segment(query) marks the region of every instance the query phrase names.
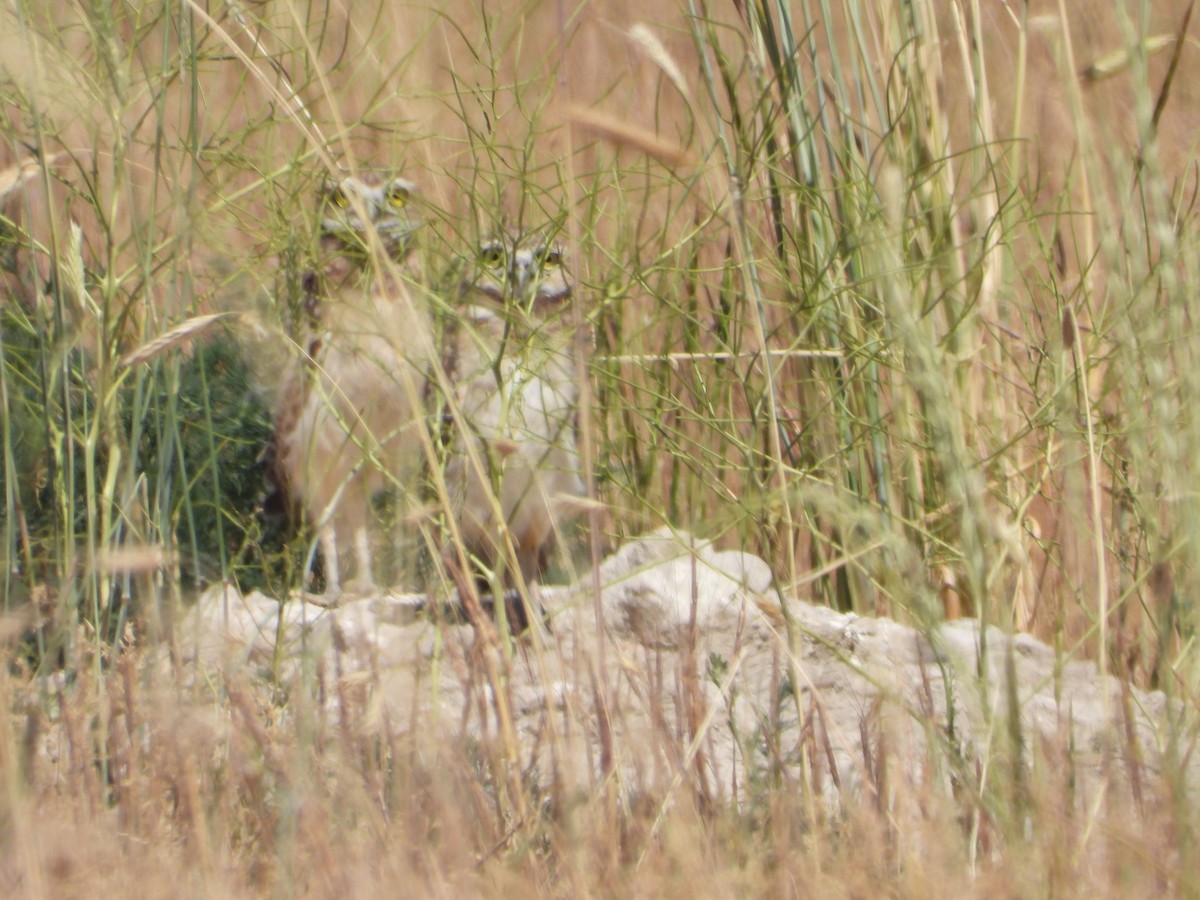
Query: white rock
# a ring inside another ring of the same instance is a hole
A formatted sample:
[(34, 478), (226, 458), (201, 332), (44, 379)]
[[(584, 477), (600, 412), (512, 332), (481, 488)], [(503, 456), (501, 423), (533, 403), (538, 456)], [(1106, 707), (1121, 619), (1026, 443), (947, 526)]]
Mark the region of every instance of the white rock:
[[(778, 748), (796, 748), (811, 733), (820, 752), (806, 764), (837, 768), (820, 780), (831, 804), (837, 789), (856, 793), (863, 782), (865, 747), (897, 756), (895, 770), (919, 778), (950, 740), (969, 759), (995, 741), (997, 716), (1005, 716), (1013, 676), (1029, 763), (1044, 741), (1065, 741), (1084, 752), (1075, 763), (1080, 785), (1126, 771), (1091, 751), (1127, 747), (1123, 710), (1129, 708), (1141, 758), (1153, 769), (1165, 740), (1168, 703), (1164, 695), (1127, 688), (1086, 660), (1064, 659), (1033, 637), (987, 628), (988, 684), (978, 684), (980, 623), (966, 620), (939, 624), (928, 633), (885, 618), (867, 618), (789, 600), (796, 645), (789, 649), (769, 566), (761, 560), (665, 529), (621, 547), (599, 570), (605, 634), (597, 634), (590, 573), (572, 588), (539, 588), (538, 600), (550, 613), (550, 631), (523, 638), (509, 653), (477, 641), (470, 626), (437, 626), (418, 612), (420, 597), (382, 596), (354, 601), (334, 610), (221, 589), (208, 592), (179, 628), (184, 653), (202, 669), (270, 666), (274, 676), (299, 673), (301, 659), (337, 655), (337, 673), (351, 684), (365, 685), (388, 712), (387, 721), (456, 738), (496, 735), (496, 686), (486, 683), (484, 658), (500, 677), (522, 745), (540, 772), (569, 771), (580, 785), (595, 782), (602, 732), (594, 700), (604, 693), (619, 774), (630, 786), (679, 776), (687, 747), (700, 750), (709, 788), (720, 794), (744, 791), (754, 767), (764, 765), (766, 733)], [(799, 757), (789, 749), (784, 763), (796, 777)], [(1194, 784), (1200, 753), (1189, 763)], [(705, 731), (695, 736), (696, 715)]]

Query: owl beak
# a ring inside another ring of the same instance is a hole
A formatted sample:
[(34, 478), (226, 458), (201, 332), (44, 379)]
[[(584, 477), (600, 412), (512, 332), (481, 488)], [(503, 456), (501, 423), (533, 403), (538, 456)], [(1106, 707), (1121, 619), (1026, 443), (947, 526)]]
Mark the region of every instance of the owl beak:
[(421, 224), (419, 220), (413, 220), (394, 217), (388, 217), (376, 223), (376, 231), (386, 246), (402, 253), (412, 249), (416, 234)]
[(523, 302), (533, 295), (536, 284), (536, 270), (529, 260), (520, 257), (514, 261), (509, 274), (510, 288), (510, 294), (516, 301)]

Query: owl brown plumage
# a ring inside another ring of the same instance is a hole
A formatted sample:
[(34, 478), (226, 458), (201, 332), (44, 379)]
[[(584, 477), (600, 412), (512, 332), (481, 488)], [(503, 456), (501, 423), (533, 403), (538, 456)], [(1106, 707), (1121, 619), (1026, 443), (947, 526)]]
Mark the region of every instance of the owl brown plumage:
[(327, 594), (338, 595), (348, 570), (359, 589), (375, 585), (371, 544), (372, 498), (382, 489), (413, 484), (424, 457), (419, 431), (423, 426), (422, 387), (434, 354), (430, 317), (410, 291), (407, 261), (418, 222), (409, 209), (415, 186), (401, 178), (358, 174), (325, 183), (321, 192), (320, 263), (306, 279), (306, 321), (298, 341), (301, 352), (283, 376), (275, 422), (276, 470), (287, 492), (317, 531), (325, 568)]

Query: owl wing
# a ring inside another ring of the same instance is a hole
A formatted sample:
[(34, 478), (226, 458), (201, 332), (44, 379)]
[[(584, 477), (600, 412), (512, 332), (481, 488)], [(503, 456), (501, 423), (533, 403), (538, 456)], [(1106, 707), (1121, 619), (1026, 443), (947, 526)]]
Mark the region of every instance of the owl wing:
[[(258, 457), (265, 467), (262, 509), (265, 519), (283, 522), (287, 533), (293, 533), (299, 528), (303, 515), (299, 492), (291, 474), (295, 467), (295, 461), (302, 448), (298, 446), (297, 425), (311, 393), (309, 372), (313, 359), (321, 353), (323, 340), (314, 328), (319, 316), (314, 316), (305, 323), (301, 344), (305, 355), (293, 358), (285, 370), (277, 398), (272, 435)], [(311, 314), (318, 307), (315, 292), (311, 301), (306, 297), (305, 312)]]

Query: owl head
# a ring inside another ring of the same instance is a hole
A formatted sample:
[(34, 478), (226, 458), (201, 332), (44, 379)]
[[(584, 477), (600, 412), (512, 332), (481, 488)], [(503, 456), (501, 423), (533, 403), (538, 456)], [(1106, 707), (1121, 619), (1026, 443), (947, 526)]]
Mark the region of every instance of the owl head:
[(529, 311), (545, 311), (558, 305), (572, 294), (564, 264), (564, 251), (560, 245), (544, 233), (514, 234), (503, 232), (481, 242), (477, 250), (471, 288), (498, 304), (518, 306)]
[(421, 222), (411, 207), (418, 193), (415, 184), (403, 178), (385, 174), (361, 173), (324, 181), (320, 194), (320, 240), (323, 251), (339, 254), (364, 264), (369, 257), (373, 231), (388, 258), (401, 262), (412, 248), (414, 235)]

